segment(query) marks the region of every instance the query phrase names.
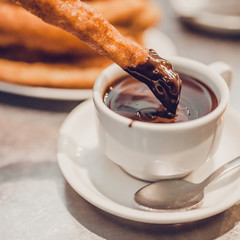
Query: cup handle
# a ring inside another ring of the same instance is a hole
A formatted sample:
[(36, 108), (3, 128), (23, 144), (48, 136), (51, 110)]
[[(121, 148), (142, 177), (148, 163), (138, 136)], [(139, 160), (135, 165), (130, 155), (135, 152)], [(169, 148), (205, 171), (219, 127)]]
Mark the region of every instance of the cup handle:
[(208, 65), (210, 68), (222, 76), (222, 77), (225, 81), (229, 89), (230, 89), (232, 80), (232, 68), (227, 64), (223, 62), (219, 61), (217, 62), (215, 62)]

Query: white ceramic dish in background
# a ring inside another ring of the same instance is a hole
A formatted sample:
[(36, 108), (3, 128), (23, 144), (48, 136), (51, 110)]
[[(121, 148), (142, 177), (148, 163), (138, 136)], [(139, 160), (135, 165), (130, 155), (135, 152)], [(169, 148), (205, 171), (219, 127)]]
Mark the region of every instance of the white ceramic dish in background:
[[(0, 81), (0, 91), (25, 96), (39, 98), (58, 100), (84, 100), (92, 96), (92, 89), (65, 89), (57, 88), (37, 87), (27, 86), (10, 83)], [(159, 54), (159, 55), (165, 57), (178, 55), (177, 54), (176, 48), (170, 38), (156, 28), (151, 28), (145, 31), (144, 38), (144, 42), (147, 47), (155, 49)]]
[(171, 5), (174, 10), (178, 16), (188, 23), (195, 26), (215, 33), (219, 33), (235, 35), (240, 35), (240, 4), (239, 0), (179, 0), (170, 0)]
[[(94, 107), (92, 101), (89, 100), (79, 105), (75, 110), (73, 110), (64, 122), (60, 130), (58, 149), (58, 162), (61, 170), (68, 183), (72, 186), (74, 190), (90, 203), (107, 212), (123, 218), (140, 222), (165, 224), (182, 223), (203, 219), (219, 213), (229, 208), (240, 201), (240, 183), (239, 172), (236, 173), (220, 180), (208, 188), (203, 204), (200, 208), (188, 211), (176, 212), (147, 212), (137, 209), (134, 205), (133, 200), (134, 192), (147, 183), (136, 179), (127, 174), (111, 161), (106, 158), (101, 152), (98, 147), (98, 140), (96, 132)], [(199, 182), (209, 174), (223, 164), (240, 154), (239, 144), (240, 140), (240, 113), (231, 108), (228, 111), (222, 139), (218, 150), (214, 158), (210, 159), (198, 169), (188, 176), (188, 179), (194, 182)]]

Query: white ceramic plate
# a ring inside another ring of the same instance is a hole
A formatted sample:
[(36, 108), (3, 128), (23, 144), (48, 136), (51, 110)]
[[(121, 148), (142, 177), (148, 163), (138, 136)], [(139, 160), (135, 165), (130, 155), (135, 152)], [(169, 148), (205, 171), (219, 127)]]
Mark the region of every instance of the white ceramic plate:
[[(133, 199), (134, 194), (139, 188), (145, 186), (146, 182), (135, 179), (124, 172), (117, 166), (103, 155), (98, 148), (98, 141), (96, 133), (94, 107), (91, 99), (81, 104), (74, 110), (70, 114), (66, 119), (61, 127), (58, 145), (58, 160), (61, 171), (68, 182), (82, 197), (97, 207), (107, 212), (123, 218), (141, 222), (166, 224), (175, 223), (183, 223), (198, 220), (212, 216), (225, 210), (237, 203), (240, 199), (240, 193), (239, 189), (240, 185), (239, 171), (225, 177), (210, 186), (207, 191), (203, 205), (197, 209), (188, 211), (170, 212), (147, 212), (138, 209), (134, 206)], [(240, 143), (240, 114), (235, 110), (229, 109), (226, 123), (220, 147), (215, 157), (207, 161), (202, 167), (191, 174), (188, 179), (194, 182), (199, 182), (221, 165), (240, 154), (239, 141)]]
[[(19, 95), (40, 98), (48, 99), (63, 100), (84, 100), (92, 96), (92, 89), (63, 89), (57, 88), (37, 87), (27, 86), (10, 83), (0, 81), (0, 91), (11, 93)], [(149, 48), (153, 48), (158, 52), (160, 56), (165, 57), (177, 55), (177, 52), (175, 47), (171, 40), (166, 35), (155, 28), (151, 28), (146, 31), (144, 35), (144, 44)]]
[(201, 28), (215, 33), (219, 33), (235, 35), (240, 35), (240, 4), (239, 0), (178, 0), (170, 0), (172, 7), (179, 17), (180, 17), (185, 21), (191, 24)]

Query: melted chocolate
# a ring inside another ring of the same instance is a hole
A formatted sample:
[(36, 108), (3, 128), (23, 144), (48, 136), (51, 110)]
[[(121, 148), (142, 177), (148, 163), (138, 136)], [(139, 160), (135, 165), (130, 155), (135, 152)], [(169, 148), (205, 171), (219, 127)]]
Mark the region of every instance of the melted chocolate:
[(106, 105), (115, 112), (133, 120), (129, 126), (131, 127), (135, 120), (156, 123), (170, 123), (183, 122), (199, 118), (214, 110), (218, 104), (216, 96), (210, 88), (198, 80), (182, 74), (180, 74), (182, 81), (182, 91), (180, 101), (174, 118), (156, 98), (147, 86), (143, 83), (130, 76), (118, 79), (107, 88), (103, 97)]
[(175, 115), (180, 96), (181, 86), (181, 81), (178, 74), (174, 71), (172, 65), (166, 60), (158, 56), (154, 50), (150, 49), (149, 52), (149, 57), (147, 58), (147, 62), (141, 65), (136, 65), (138, 66), (125, 69), (124, 70), (134, 77), (148, 86), (155, 96), (162, 104), (167, 110), (172, 117)]

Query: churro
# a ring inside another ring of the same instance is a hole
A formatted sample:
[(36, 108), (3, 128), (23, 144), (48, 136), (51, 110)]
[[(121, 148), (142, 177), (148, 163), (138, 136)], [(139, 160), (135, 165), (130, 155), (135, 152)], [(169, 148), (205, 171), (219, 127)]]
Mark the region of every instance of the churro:
[[(9, 0), (0, 0), (0, 64), (1, 62), (0, 80), (7, 82), (24, 85), (63, 88), (70, 88), (91, 89), (97, 77), (103, 69), (113, 63), (107, 59), (100, 56), (93, 50), (76, 37), (59, 28), (55, 27), (44, 22), (38, 18)], [(158, 18), (158, 13), (153, 14), (148, 11), (149, 7), (154, 8), (147, 0), (132, 0), (129, 4), (129, 0), (99, 0), (87, 1), (100, 10), (110, 22), (114, 23), (117, 28), (123, 35), (140, 43), (143, 43), (143, 37), (144, 29), (155, 23)], [(148, 21), (142, 21), (145, 12), (148, 12)], [(111, 10), (109, 15), (109, 8)]]
[[(61, 29), (48, 24), (42, 21), (37, 17), (31, 14), (19, 6), (7, 3), (0, 0), (0, 46), (5, 47), (13, 45), (17, 45), (34, 50), (41, 50), (53, 54), (70, 54), (82, 56), (96, 55), (95, 51), (88, 47), (84, 43), (74, 36)], [(110, 22), (114, 24), (121, 33), (123, 35), (138, 41), (142, 38), (142, 34), (144, 30), (156, 22), (158, 14), (154, 11), (150, 14), (148, 11), (149, 7), (155, 9), (148, 2), (140, 0), (134, 0), (127, 4), (127, 0), (113, 0), (109, 1), (98, 1), (96, 5), (95, 1), (90, 3), (96, 6)], [(147, 13), (147, 21), (143, 18)], [(109, 14), (109, 9), (112, 9), (111, 14)]]
[(89, 5), (79, 0), (71, 0), (67, 1), (59, 0), (39, 0), (37, 1), (21, 0), (14, 1), (19, 4), (27, 10), (39, 17), (44, 21), (50, 24), (54, 25), (63, 29), (74, 35), (84, 42), (98, 53), (110, 59), (139, 80), (147, 84), (155, 95), (167, 109), (170, 113), (175, 114), (180, 95), (181, 83), (177, 73), (174, 72), (170, 63), (166, 60), (159, 57), (154, 51), (150, 51), (142, 46), (133, 41), (122, 36), (117, 29), (112, 26), (100, 13)]
[[(104, 60), (101, 56), (97, 58), (89, 59), (84, 59), (84, 61), (80, 61), (71, 65), (67, 64), (54, 63), (43, 63), (41, 62), (31, 63), (15, 61), (4, 59), (0, 59), (0, 67), (1, 77), (4, 78), (5, 82), (34, 86), (51, 87), (75, 88), (88, 89), (92, 87), (96, 78), (100, 74), (103, 69), (109, 65), (109, 61)], [(86, 66), (86, 62), (92, 65), (92, 67)]]
[(123, 68), (131, 66), (133, 67), (140, 63), (144, 63), (148, 55), (148, 50), (132, 41), (122, 36), (100, 13), (85, 3), (77, 0), (64, 1), (62, 0), (41, 0), (37, 1), (21, 0), (16, 2), (21, 4), (24, 8), (48, 23), (57, 26), (74, 35), (84, 42), (98, 53), (105, 56)]

